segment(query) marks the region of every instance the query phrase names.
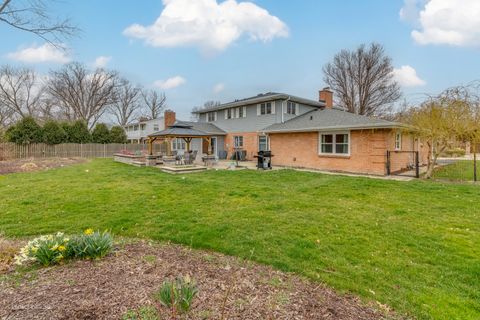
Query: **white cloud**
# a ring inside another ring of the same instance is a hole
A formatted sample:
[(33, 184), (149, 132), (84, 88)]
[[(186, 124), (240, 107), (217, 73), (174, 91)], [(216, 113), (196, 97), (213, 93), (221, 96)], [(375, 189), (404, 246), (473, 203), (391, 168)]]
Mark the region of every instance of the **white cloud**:
[[(416, 19), (419, 27), (412, 31), (412, 37), (417, 43), (422, 45), (433, 44), (444, 44), (458, 46), (480, 46), (480, 9), (480, 0), (417, 0), (417, 5), (420, 10)], [(405, 5), (400, 14), (407, 17), (406, 12), (411, 12), (411, 5), (414, 1), (406, 0)]]
[(112, 58), (111, 56), (100, 56), (95, 59), (94, 66), (97, 68), (105, 68), (108, 63), (109, 63)]
[(418, 76), (416, 70), (412, 67), (408, 65), (406, 65), (399, 68), (394, 69), (393, 74), (395, 79), (401, 86), (406, 87), (411, 87), (422, 86), (426, 84), (426, 81), (425, 81)]
[(176, 76), (165, 80), (158, 80), (154, 82), (153, 86), (157, 87), (164, 90), (172, 89), (182, 85), (186, 83), (186, 79), (180, 76)]
[(278, 18), (272, 15), (266, 10), (251, 2), (238, 2), (234, 0), (227, 0), (219, 3), (215, 0), (163, 0), (164, 8), (160, 15), (152, 25), (146, 26), (134, 24), (125, 29), (123, 33), (128, 37), (142, 39), (149, 45), (156, 47), (167, 47), (190, 46), (199, 47), (203, 52), (212, 53), (224, 50), (244, 34), (248, 35), (251, 40), (267, 42), (277, 37), (287, 37), (289, 32), (287, 25)]
[(225, 89), (225, 85), (223, 83), (220, 83), (216, 84), (213, 88), (213, 92), (215, 93), (219, 93), (221, 92)]
[(43, 63), (47, 62), (60, 63), (67, 63), (71, 61), (71, 59), (66, 51), (58, 48), (51, 44), (47, 43), (38, 47), (34, 45), (30, 47), (23, 49), (7, 54), (7, 58), (18, 61), (29, 63)]

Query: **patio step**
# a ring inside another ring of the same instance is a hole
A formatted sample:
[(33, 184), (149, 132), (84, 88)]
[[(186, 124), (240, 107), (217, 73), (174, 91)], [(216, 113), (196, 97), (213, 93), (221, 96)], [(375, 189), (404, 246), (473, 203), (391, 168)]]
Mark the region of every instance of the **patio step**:
[(201, 166), (191, 165), (193, 166), (162, 166), (161, 169), (164, 173), (165, 172), (173, 174), (183, 174), (188, 173), (199, 172), (207, 170), (207, 167)]

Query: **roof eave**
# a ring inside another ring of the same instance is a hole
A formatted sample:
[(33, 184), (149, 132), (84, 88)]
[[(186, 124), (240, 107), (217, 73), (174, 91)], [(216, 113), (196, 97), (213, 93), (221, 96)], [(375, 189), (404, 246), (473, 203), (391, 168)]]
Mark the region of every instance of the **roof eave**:
[(276, 100), (285, 100), (290, 98), (292, 101), (296, 101), (306, 105), (314, 106), (320, 108), (325, 107), (325, 103), (293, 96), (286, 94), (279, 94), (263, 97), (254, 98), (249, 100), (244, 100), (236, 101), (224, 104), (218, 106), (213, 108), (205, 109), (194, 111), (191, 112), (194, 114), (199, 114), (217, 111), (223, 110), (229, 108), (241, 106), (251, 105), (267, 101)]
[(367, 125), (343, 126), (319, 127), (304, 128), (294, 129), (288, 129), (266, 130), (262, 130), (259, 132), (270, 133), (277, 133), (300, 132), (324, 131), (347, 130), (357, 130), (380, 129), (388, 129), (406, 127), (402, 124), (393, 123), (391, 124)]

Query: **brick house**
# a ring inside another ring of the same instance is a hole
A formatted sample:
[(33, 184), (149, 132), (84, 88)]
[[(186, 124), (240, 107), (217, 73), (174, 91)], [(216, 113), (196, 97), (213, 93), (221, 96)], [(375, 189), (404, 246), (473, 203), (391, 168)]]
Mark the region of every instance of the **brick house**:
[(279, 166), (308, 168), (324, 170), (383, 175), (387, 174), (387, 151), (391, 151), (394, 161), (390, 161), (390, 172), (401, 171), (410, 168), (415, 162), (413, 151), (418, 151), (420, 164), (426, 163), (427, 148), (416, 138), (402, 130), (402, 124), (353, 114), (333, 106), (333, 93), (327, 89), (319, 91), (319, 101), (315, 101), (280, 93), (269, 93), (216, 106), (198, 111), (199, 123), (208, 123), (224, 132), (222, 143), (218, 145), (218, 150), (225, 150), (230, 156), (235, 148), (244, 150), (247, 159), (251, 159), (259, 150), (270, 150), (274, 156), (273, 164)]
[(281, 93), (276, 93), (270, 92), (252, 97), (231, 102), (203, 109), (195, 112), (198, 116), (198, 123), (208, 123), (215, 126), (225, 133), (219, 139), (222, 143), (217, 143), (219, 152), (225, 152), (229, 158), (232, 155), (235, 149), (241, 149), (245, 154), (247, 159), (252, 160), (259, 150), (265, 150), (269, 149), (270, 143), (268, 135), (263, 132), (266, 127), (278, 123), (282, 123), (313, 110), (317, 110), (325, 107), (325, 101), (315, 101)]

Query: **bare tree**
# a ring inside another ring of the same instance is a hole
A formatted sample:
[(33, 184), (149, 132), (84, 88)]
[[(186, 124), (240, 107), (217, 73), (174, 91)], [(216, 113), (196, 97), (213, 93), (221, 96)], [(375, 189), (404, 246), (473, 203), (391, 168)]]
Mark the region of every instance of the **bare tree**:
[(39, 80), (34, 70), (27, 68), (14, 68), (10, 66), (4, 66), (0, 68), (0, 104), (3, 108), (7, 108), (12, 113), (23, 118), (29, 116), (33, 116), (34, 117), (39, 115), (43, 97), (44, 97), (44, 86)]
[(161, 113), (166, 107), (166, 97), (164, 93), (159, 93), (154, 90), (143, 90), (142, 95), (144, 103), (145, 108), (146, 108), (144, 116), (149, 119), (155, 119), (160, 117)]
[(141, 106), (139, 100), (141, 96), (141, 89), (132, 85), (127, 79), (123, 79), (120, 86), (117, 90), (117, 96), (116, 100), (109, 109), (115, 118), (117, 123), (121, 126), (125, 126), (135, 117), (137, 112)]
[(335, 92), (336, 103), (350, 112), (357, 114), (371, 116), (380, 115), (389, 109), (395, 101), (401, 97), (400, 87), (393, 77), (393, 68), (390, 57), (386, 56), (383, 46), (379, 44), (373, 43), (368, 46), (362, 45), (353, 51), (343, 50), (336, 54), (332, 62), (328, 63), (323, 69), (325, 83)]
[(62, 110), (64, 117), (70, 120), (83, 120), (87, 122), (90, 129), (94, 127), (97, 122), (107, 109), (115, 103), (117, 98), (116, 93), (119, 83), (117, 72), (101, 69), (97, 69), (93, 72), (88, 71), (85, 66), (79, 63), (76, 62), (66, 65), (58, 71), (51, 71), (47, 89), (50, 97), (58, 107)]
[(14, 121), (14, 114), (12, 110), (0, 102), (0, 133)]
[(451, 148), (458, 142), (471, 142), (475, 143), (480, 137), (480, 126), (478, 113), (480, 97), (472, 90), (473, 87), (456, 87), (445, 90), (438, 96), (430, 97), (418, 107), (414, 107), (406, 111), (402, 116), (402, 121), (410, 125), (408, 129), (423, 140), (427, 145), (429, 150), (428, 163), (426, 177), (430, 178), (433, 174), (438, 158), (447, 148)]
[(80, 30), (73, 25), (69, 19), (57, 20), (49, 13), (51, 4), (55, 1), (35, 0), (0, 0), (0, 21), (14, 28), (34, 34), (46, 41), (56, 46), (64, 39), (74, 35)]

